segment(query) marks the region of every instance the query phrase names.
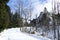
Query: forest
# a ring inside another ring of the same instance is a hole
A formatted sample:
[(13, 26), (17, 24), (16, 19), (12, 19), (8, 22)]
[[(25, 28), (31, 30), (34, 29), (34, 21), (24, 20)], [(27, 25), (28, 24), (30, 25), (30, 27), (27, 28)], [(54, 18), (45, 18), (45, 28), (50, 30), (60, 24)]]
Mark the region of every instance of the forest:
[[(42, 33), (43, 32), (47, 33), (48, 36), (48, 34), (52, 29), (54, 36), (54, 40), (55, 40), (55, 39), (58, 35), (58, 38), (56, 39), (60, 40), (60, 30), (59, 32), (60, 28), (60, 3), (54, 4), (52, 8), (52, 12), (49, 12), (46, 7), (45, 7), (43, 11), (40, 12), (39, 16), (35, 15), (36, 18), (31, 20), (32, 17), (30, 16), (34, 16), (32, 14), (33, 9), (32, 5), (29, 5), (29, 8), (24, 8), (23, 3), (23, 1), (19, 0), (16, 5), (13, 6), (17, 7), (17, 9), (15, 13), (13, 15), (13, 11), (12, 13), (11, 10), (9, 6), (6, 4), (10, 1), (8, 0), (0, 0), (0, 31), (1, 33), (4, 29), (15, 28), (20, 28), (21, 31), (21, 28), (26, 27), (27, 30), (27, 27), (30, 27), (30, 31), (31, 31), (31, 27), (35, 28), (36, 29), (30, 33), (34, 34), (35, 32), (34, 31), (39, 32), (40, 31), (38, 28), (42, 28), (43, 29)], [(43, 33), (40, 35), (45, 35)], [(55, 3), (54, 0), (53, 2)], [(53, 3), (52, 2), (52, 4), (53, 4)], [(56, 8), (56, 6), (57, 6), (57, 7)], [(56, 10), (57, 10), (57, 11), (56, 12)], [(56, 13), (58, 14), (55, 14)], [(38, 31), (38, 30), (39, 30), (39, 31)]]

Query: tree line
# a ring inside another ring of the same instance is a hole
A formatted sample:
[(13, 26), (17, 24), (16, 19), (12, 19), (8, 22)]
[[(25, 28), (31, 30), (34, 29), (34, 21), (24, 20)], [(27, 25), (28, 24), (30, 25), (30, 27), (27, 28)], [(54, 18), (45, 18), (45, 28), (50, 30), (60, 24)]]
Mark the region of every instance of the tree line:
[[(7, 6), (7, 2), (10, 0), (0, 0), (0, 32), (5, 29), (9, 28), (22, 27), (24, 26), (22, 25), (27, 26), (28, 24), (27, 20), (23, 25), (23, 18), (24, 17), (20, 16), (19, 12), (16, 11), (15, 14), (11, 13), (11, 11), (8, 5)], [(24, 14), (25, 16), (25, 18), (27, 14)], [(19, 9), (21, 8), (17, 8)], [(19, 11), (21, 10), (17, 10)], [(20, 12), (20, 13), (21, 13), (22, 12)], [(27, 13), (28, 13), (28, 12), (27, 11)], [(27, 19), (28, 18), (26, 18), (26, 19)], [(25, 19), (24, 18), (24, 20), (25, 20)]]

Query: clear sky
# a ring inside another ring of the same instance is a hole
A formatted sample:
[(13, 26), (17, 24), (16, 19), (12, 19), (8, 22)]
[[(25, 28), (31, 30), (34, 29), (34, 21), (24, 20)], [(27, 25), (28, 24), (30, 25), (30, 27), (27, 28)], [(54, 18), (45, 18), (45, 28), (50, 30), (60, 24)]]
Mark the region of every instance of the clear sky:
[[(43, 11), (44, 7), (46, 7), (49, 12), (52, 10), (52, 0), (23, 0), (24, 2), (24, 6), (27, 7), (28, 7), (29, 3), (32, 3), (33, 8), (32, 15), (32, 19), (35, 18), (36, 13), (39, 17), (40, 12)], [(17, 8), (13, 5), (16, 5), (17, 0), (10, 0), (8, 3), (9, 6), (12, 12), (15, 12)]]

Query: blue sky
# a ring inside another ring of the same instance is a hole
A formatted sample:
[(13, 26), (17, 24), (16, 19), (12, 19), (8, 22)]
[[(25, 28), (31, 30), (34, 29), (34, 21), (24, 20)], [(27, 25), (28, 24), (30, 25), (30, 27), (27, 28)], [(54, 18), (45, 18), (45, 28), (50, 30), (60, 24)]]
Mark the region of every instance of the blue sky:
[[(39, 17), (40, 12), (43, 11), (44, 7), (46, 7), (48, 11), (51, 11), (51, 6), (52, 8), (51, 4), (51, 0), (23, 0), (24, 6), (24, 7), (28, 7), (28, 4), (29, 6), (31, 2), (32, 4), (33, 9), (32, 13), (33, 17), (32, 15), (32, 19), (35, 18), (36, 13)], [(17, 8), (15, 6), (17, 2), (17, 0), (11, 0), (7, 3), (11, 10), (11, 12), (15, 12)]]

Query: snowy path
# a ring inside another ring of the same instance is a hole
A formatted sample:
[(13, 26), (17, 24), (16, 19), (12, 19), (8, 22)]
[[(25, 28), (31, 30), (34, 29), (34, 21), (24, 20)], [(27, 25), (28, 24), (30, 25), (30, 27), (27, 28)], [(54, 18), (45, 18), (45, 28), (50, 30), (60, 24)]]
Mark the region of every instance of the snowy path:
[(1, 33), (0, 34), (0, 40), (49, 40), (51, 39), (40, 37), (38, 37), (30, 35), (20, 32), (20, 29), (18, 28), (12, 28), (10, 29), (5, 30)]

